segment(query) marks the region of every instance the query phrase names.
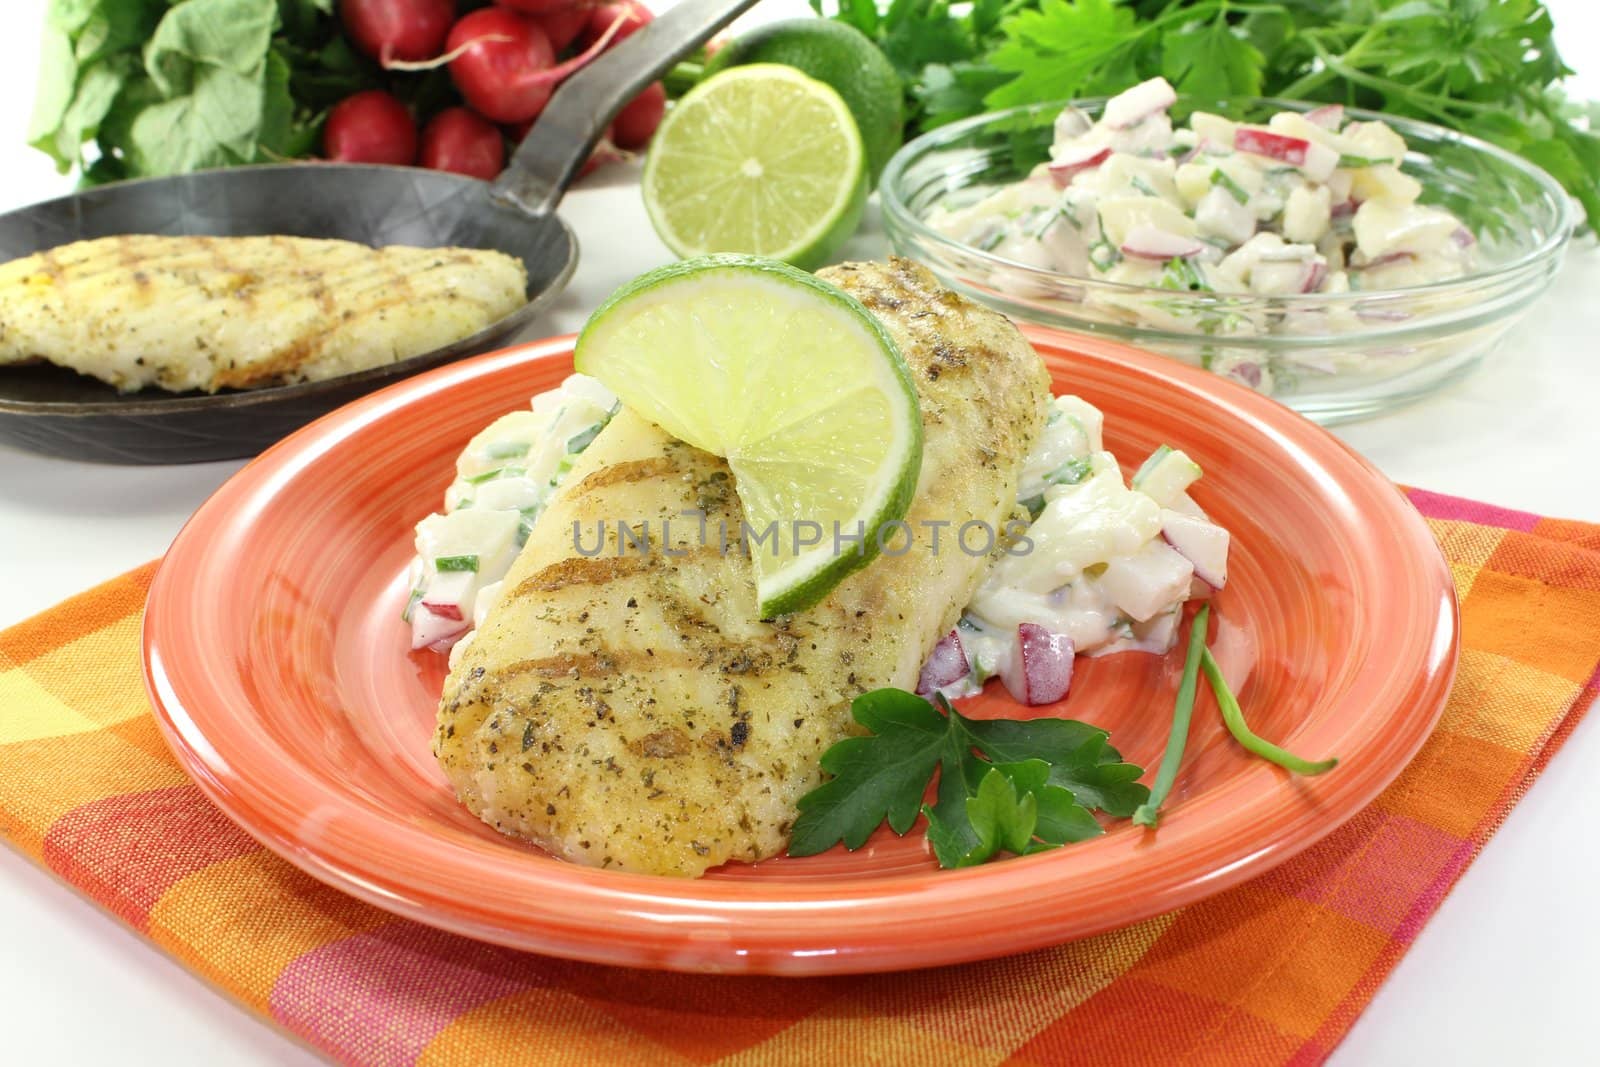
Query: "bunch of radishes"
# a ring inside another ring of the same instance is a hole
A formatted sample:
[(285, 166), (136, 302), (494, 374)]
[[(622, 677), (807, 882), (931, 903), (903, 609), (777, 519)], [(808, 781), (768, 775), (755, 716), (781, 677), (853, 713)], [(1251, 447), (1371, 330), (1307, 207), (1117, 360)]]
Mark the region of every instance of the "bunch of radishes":
[[(497, 176), (505, 165), (508, 136), (519, 143), (563, 79), (653, 18), (639, 0), (506, 0), (457, 16), (457, 0), (341, 0), (338, 11), (345, 30), (357, 48), (389, 71), (404, 72), (445, 67), (464, 104), (447, 107), (426, 119), (419, 132), (418, 119), (397, 96), (378, 88), (355, 93), (331, 108), (323, 133), (324, 157), (336, 161), (409, 165), (456, 172), (488, 180)], [(596, 164), (645, 146), (663, 117), (667, 97), (661, 83), (653, 83), (620, 111), (590, 163)]]

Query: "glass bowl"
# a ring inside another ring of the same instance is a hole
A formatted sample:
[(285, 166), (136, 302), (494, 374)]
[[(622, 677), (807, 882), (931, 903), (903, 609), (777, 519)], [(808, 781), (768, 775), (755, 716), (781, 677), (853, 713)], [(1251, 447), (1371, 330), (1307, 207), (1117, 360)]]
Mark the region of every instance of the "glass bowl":
[[(1110, 337), (1194, 364), (1250, 385), (1324, 424), (1359, 418), (1415, 400), (1466, 374), (1505, 340), (1511, 327), (1549, 285), (1561, 264), (1576, 216), (1567, 193), (1540, 168), (1485, 142), (1434, 125), (1352, 109), (1344, 112), (1349, 120), (1384, 120), (1405, 139), (1409, 150), (1402, 169), (1423, 184), (1422, 202), (1443, 206), (1463, 220), (1478, 238), (1478, 270), (1454, 280), (1400, 289), (1268, 296), (1170, 290), (1084, 278), (1010, 261), (937, 232), (926, 221), (934, 207), (962, 208), (1025, 176), (1048, 156), (1054, 119), (1066, 103), (1049, 103), (996, 112), (938, 128), (907, 143), (888, 163), (879, 186), (885, 227), (896, 252), (926, 264), (946, 284), (1019, 320)], [(1175, 128), (1194, 110), (1208, 110), (1241, 121), (1264, 122), (1277, 110), (1307, 110), (1315, 104), (1258, 98), (1202, 103), (1181, 97), (1172, 110)], [(1071, 102), (1096, 118), (1106, 98)]]

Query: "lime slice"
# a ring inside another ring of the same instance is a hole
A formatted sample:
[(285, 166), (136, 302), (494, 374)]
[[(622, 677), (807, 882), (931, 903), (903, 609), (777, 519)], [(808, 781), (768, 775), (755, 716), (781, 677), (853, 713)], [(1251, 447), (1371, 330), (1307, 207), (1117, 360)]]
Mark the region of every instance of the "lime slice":
[(867, 195), (865, 150), (855, 119), (836, 91), (788, 66), (754, 63), (722, 72), (699, 84), (670, 110), (652, 141), (642, 180), (644, 202), (654, 228), (668, 246), (682, 258), (717, 252), (743, 252), (780, 259), (806, 269), (824, 263), (858, 227)]
[[(681, 262), (645, 274), (619, 290), (591, 316), (576, 344), (575, 368), (607, 384), (630, 408), (682, 441), (728, 459), (742, 506), (763, 618), (805, 609), (820, 600), (846, 575), (870, 561), (880, 549), (880, 527), (905, 517), (921, 467), (922, 425), (917, 397), (906, 363), (883, 326), (854, 297), (782, 262), (726, 254)], [(892, 527), (882, 541), (898, 546)]]

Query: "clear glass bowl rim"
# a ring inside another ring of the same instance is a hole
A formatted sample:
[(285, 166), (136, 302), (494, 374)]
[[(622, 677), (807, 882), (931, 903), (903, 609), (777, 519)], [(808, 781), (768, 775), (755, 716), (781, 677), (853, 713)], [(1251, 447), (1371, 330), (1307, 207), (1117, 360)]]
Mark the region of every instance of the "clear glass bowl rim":
[[(1148, 298), (1188, 299), (1201, 306), (1257, 303), (1274, 307), (1327, 308), (1393, 298), (1471, 292), (1488, 285), (1505, 282), (1560, 255), (1575, 229), (1576, 215), (1570, 194), (1545, 170), (1515, 154), (1473, 136), (1428, 122), (1347, 106), (1343, 113), (1352, 120), (1386, 122), (1406, 139), (1459, 144), (1510, 167), (1535, 183), (1553, 206), (1556, 216), (1548, 234), (1534, 247), (1511, 260), (1456, 278), (1417, 286), (1335, 293), (1265, 295), (1250, 293), (1179, 293), (1158, 287), (1115, 282), (1043, 269), (1002, 258), (937, 232), (914, 213), (899, 192), (905, 172), (914, 161), (937, 149), (953, 147), (967, 135), (1016, 117), (1048, 111), (1058, 113), (1069, 105), (1094, 113), (1110, 99), (1108, 95), (1026, 105), (985, 113), (935, 128), (904, 144), (888, 162), (879, 181), (879, 199), (885, 218), (910, 232), (917, 240), (1051, 287), (1068, 286)], [(1179, 94), (1178, 103), (1201, 109), (1208, 107), (1308, 111), (1324, 103), (1272, 97), (1233, 97), (1219, 100)]]

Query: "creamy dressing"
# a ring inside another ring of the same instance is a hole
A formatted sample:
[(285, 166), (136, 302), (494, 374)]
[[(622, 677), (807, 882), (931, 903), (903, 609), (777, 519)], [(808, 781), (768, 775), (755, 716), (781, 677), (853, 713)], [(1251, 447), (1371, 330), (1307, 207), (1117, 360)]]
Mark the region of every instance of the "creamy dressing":
[(1055, 397), (1043, 437), (1025, 462), (1018, 498), (1034, 517), (1021, 540), (998, 558), (961, 617), (956, 633), (970, 666), (968, 675), (938, 689), (952, 698), (976, 693), (990, 676), (1021, 677), (1019, 626), (1032, 623), (1067, 639), (1074, 654), (1100, 655), (1125, 651), (1165, 653), (1175, 644), (1183, 608), (1191, 598), (1207, 596), (1226, 582), (1227, 531), (1211, 522), (1186, 490), (1200, 477), (1200, 468), (1179, 450), (1159, 449), (1127, 485), (1115, 457), (1102, 446), (1103, 414), (1077, 396)]
[(456, 462), (457, 476), (445, 493), (444, 511), (425, 517), (416, 527), (416, 556), (411, 569), (412, 592), (403, 616), (412, 626), (412, 648), (457, 649), (492, 607), (503, 579), (548, 500), (584, 449), (592, 442), (617, 409), (617, 398), (594, 378), (572, 374), (560, 387), (534, 396), (529, 409), (503, 415), (472, 439)]
[(1056, 120), (1050, 161), (1039, 165), (1028, 178), (963, 209), (936, 209), (928, 221), (935, 230), (1017, 263), (1072, 275), (1140, 286), (1224, 293), (1277, 295), (1395, 289), (1458, 277), (1474, 268), (1474, 235), (1448, 211), (1418, 203), (1422, 186), (1399, 169), (1408, 149), (1402, 137), (1383, 122), (1345, 122), (1337, 104), (1308, 112), (1280, 111), (1264, 126), (1240, 124), (1217, 115), (1196, 111), (1186, 128), (1173, 129), (1168, 111), (1177, 94), (1159, 77), (1110, 99), (1097, 123), (1070, 106)]

